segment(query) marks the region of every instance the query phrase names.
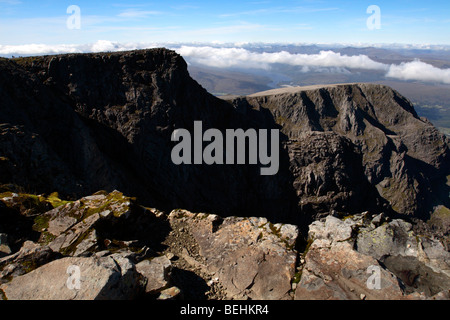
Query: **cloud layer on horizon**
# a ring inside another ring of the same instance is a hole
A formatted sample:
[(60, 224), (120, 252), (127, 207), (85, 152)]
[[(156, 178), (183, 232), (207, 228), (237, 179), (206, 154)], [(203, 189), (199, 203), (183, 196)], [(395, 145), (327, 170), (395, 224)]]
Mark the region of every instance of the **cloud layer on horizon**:
[(120, 51), (159, 47), (166, 46), (176, 51), (184, 57), (188, 62), (211, 67), (222, 68), (264, 69), (269, 71), (273, 64), (284, 64), (301, 67), (301, 73), (322, 68), (332, 68), (336, 70), (358, 69), (383, 71), (386, 77), (402, 80), (412, 80), (450, 84), (450, 69), (441, 69), (418, 60), (403, 63), (396, 65), (377, 62), (365, 55), (358, 55), (348, 56), (328, 50), (321, 51), (317, 54), (293, 54), (285, 51), (266, 53), (255, 52), (239, 47), (202, 46), (186, 45), (176, 45), (141, 43), (119, 43), (101, 40), (92, 44), (78, 45), (73, 44), (53, 45), (35, 44), (11, 46), (5, 45), (0, 45), (0, 56), (38, 55), (51, 54)]

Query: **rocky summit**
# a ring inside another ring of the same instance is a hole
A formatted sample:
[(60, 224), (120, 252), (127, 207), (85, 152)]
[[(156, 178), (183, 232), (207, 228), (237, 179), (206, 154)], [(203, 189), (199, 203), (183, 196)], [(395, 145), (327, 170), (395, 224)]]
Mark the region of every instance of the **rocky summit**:
[[(190, 77), (186, 62), (175, 52), (163, 48), (134, 51), (0, 59), (0, 296), (4, 299), (187, 299), (237, 299), (280, 300), (339, 299), (449, 299), (450, 279), (449, 235), (450, 223), (450, 142), (426, 119), (418, 117), (410, 101), (389, 87), (375, 84), (346, 84), (278, 89), (245, 96), (215, 98)], [(216, 129), (224, 133), (228, 129), (279, 130), (279, 167), (276, 175), (260, 175), (261, 165), (174, 164), (171, 158), (173, 131), (182, 128), (192, 132), (200, 120), (203, 130)]]

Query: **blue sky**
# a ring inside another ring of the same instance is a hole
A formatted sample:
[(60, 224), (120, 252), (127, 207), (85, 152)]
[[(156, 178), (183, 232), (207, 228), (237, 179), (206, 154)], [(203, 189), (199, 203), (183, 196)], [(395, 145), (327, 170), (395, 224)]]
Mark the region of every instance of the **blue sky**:
[[(0, 0), (0, 45), (21, 45), (33, 43), (46, 44), (78, 44), (93, 43), (99, 40), (122, 42), (234, 42), (347, 43), (373, 44), (378, 43), (440, 44), (450, 44), (450, 1), (446, 0), (415, 1), (355, 0), (357, 1), (297, 0), (273, 1), (268, 0), (188, 1), (173, 0), (157, 1), (134, 0), (130, 2), (117, 1), (55, 0), (38, 1), (26, 0)], [(71, 5), (77, 5), (81, 10), (81, 29), (68, 29), (66, 23), (69, 16), (66, 9)], [(377, 5), (381, 10), (381, 29), (369, 30), (366, 23), (371, 14), (365, 12), (370, 5)]]

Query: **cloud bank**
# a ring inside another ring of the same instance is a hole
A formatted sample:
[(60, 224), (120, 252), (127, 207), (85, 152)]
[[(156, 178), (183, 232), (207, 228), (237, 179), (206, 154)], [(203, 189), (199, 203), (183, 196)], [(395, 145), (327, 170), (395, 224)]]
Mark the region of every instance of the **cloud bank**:
[(384, 71), (386, 77), (402, 80), (414, 80), (450, 84), (450, 69), (441, 69), (418, 60), (411, 62), (402, 63), (398, 65), (392, 64), (391, 65), (377, 62), (364, 55), (347, 56), (331, 51), (322, 51), (317, 54), (292, 54), (285, 51), (270, 53), (260, 53), (252, 52), (243, 48), (225, 48), (182, 46), (175, 50), (193, 63), (214, 67), (223, 68), (228, 68), (232, 67), (241, 68), (257, 68), (270, 69), (271, 65), (276, 63), (302, 67), (301, 72), (306, 72), (311, 71), (311, 68), (316, 71), (322, 68), (333, 68), (333, 70), (340, 72), (344, 72), (348, 69), (352, 69), (375, 70)]
[(328, 50), (321, 51), (316, 54), (293, 54), (285, 51), (277, 52), (254, 52), (241, 47), (228, 47), (162, 44), (152, 43), (120, 43), (102, 40), (92, 44), (78, 45), (55, 45), (33, 44), (12, 46), (6, 45), (0, 45), (0, 56), (38, 55), (51, 54), (120, 51), (159, 47), (168, 47), (178, 52), (190, 63), (219, 68), (233, 68), (260, 69), (270, 70), (271, 66), (275, 64), (283, 64), (301, 67), (301, 73), (322, 68), (331, 68), (340, 72), (348, 72), (348, 69), (354, 69), (373, 70), (385, 72), (385, 77), (403, 80), (412, 80), (450, 84), (450, 69), (441, 69), (418, 60), (397, 64), (386, 64), (375, 61), (365, 55), (358, 55), (348, 56)]
[(450, 84), (450, 69), (440, 69), (435, 67), (431, 65), (418, 60), (412, 62), (402, 63), (399, 65), (390, 65), (388, 73), (387, 71), (386, 77), (389, 77), (404, 80), (418, 80), (430, 82), (441, 82), (446, 84)]
[(184, 57), (188, 57), (195, 63), (222, 68), (230, 67), (249, 68), (260, 68), (269, 69), (271, 64), (286, 64), (294, 66), (315, 67), (339, 67), (355, 69), (380, 70), (388, 70), (387, 65), (376, 62), (364, 55), (352, 56), (343, 55), (330, 51), (322, 51), (318, 54), (292, 54), (285, 51), (270, 53), (256, 53), (243, 48), (223, 48), (183, 46), (176, 50)]

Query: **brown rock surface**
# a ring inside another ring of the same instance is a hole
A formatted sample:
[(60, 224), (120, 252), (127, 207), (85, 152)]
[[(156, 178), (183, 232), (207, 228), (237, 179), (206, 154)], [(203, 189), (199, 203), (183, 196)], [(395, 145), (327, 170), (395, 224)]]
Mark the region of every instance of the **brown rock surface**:
[(183, 220), (192, 236), (197, 242), (199, 253), (207, 272), (217, 278), (225, 290), (227, 298), (234, 299), (278, 300), (285, 299), (290, 299), (291, 282), (295, 272), (296, 258), (295, 244), (298, 236), (297, 227), (290, 225), (273, 224), (264, 218), (244, 218), (230, 217), (223, 220), (217, 216), (204, 214), (194, 214), (186, 211), (176, 210), (169, 215), (170, 220)]

